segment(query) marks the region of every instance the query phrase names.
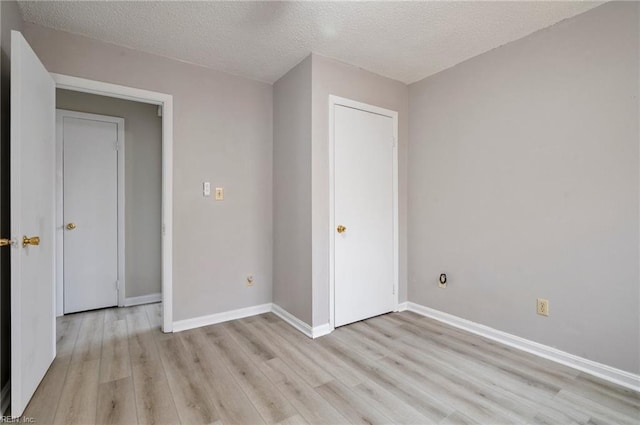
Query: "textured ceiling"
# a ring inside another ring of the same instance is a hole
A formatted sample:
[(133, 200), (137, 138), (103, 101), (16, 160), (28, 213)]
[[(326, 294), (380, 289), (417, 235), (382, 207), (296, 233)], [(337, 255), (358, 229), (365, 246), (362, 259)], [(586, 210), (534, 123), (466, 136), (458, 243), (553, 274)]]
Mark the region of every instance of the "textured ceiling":
[(578, 1), (568, 2), (478, 2), (221, 2), (34, 2), (20, 1), (25, 21), (70, 32), (270, 83), (274, 82), (311, 52), (331, 57), (406, 83), (414, 82), (477, 55), (595, 7), (600, 3)]

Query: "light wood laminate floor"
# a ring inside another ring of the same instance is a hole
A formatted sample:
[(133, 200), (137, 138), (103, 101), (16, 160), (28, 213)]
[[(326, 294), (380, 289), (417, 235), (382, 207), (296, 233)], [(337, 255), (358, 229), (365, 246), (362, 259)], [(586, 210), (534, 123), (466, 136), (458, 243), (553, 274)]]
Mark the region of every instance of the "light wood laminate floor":
[(65, 316), (58, 319), (58, 355), (24, 414), (40, 424), (192, 424), (392, 424), (624, 424), (640, 424), (640, 395), (561, 365), (524, 353), (408, 312), (388, 314), (340, 328), (329, 335), (312, 341), (271, 313), (174, 334), (160, 333), (160, 304), (127, 308), (103, 310)]

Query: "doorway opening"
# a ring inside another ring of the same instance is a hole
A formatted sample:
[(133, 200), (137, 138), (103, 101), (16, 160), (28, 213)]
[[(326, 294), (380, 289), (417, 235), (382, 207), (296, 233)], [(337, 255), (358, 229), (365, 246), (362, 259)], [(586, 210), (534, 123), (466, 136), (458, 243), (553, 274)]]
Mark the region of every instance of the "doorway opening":
[[(162, 332), (173, 332), (172, 307), (172, 187), (173, 103), (171, 95), (51, 73), (56, 85), (56, 108), (97, 115), (98, 122), (100, 114), (105, 117), (102, 121), (109, 121), (109, 117), (123, 118), (124, 134), (124, 201), (123, 217), (118, 224), (124, 253), (119, 254), (124, 257), (114, 286), (121, 285), (117, 300), (118, 307), (162, 301)], [(65, 285), (63, 276), (64, 242), (65, 231), (69, 234), (79, 229), (78, 224), (66, 217), (63, 203), (56, 209), (57, 255), (58, 270), (56, 278), (56, 310), (58, 316), (65, 312)], [(64, 167), (58, 167), (58, 198), (62, 200), (64, 173)], [(90, 250), (92, 244), (100, 241), (85, 241), (85, 248)], [(75, 225), (74, 229), (66, 229), (70, 223)], [(88, 194), (92, 191), (85, 185), (84, 189)]]

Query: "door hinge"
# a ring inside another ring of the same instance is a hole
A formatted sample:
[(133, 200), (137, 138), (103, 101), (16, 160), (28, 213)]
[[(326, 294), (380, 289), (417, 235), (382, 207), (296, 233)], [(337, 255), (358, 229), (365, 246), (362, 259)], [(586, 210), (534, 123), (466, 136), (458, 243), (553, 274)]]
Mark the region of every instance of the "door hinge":
[(395, 295), (396, 291), (396, 289), (395, 285), (393, 285), (392, 290), (392, 295)]
[(120, 284), (119, 280), (116, 280), (115, 284), (116, 288), (116, 289), (119, 293), (120, 288)]
[(392, 147), (395, 147), (393, 148), (397, 147), (397, 139), (394, 137), (392, 141)]
[(120, 148), (121, 147), (119, 141), (116, 140), (114, 143), (115, 150), (118, 151)]
[(158, 117), (162, 117), (163, 115), (163, 107), (162, 105), (158, 105), (157, 114)]

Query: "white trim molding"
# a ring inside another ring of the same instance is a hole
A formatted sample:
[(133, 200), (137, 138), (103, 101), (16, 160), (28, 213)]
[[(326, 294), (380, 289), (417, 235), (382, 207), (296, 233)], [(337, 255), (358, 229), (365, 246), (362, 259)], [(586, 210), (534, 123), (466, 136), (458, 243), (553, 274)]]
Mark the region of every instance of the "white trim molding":
[(268, 303), (259, 305), (208, 315), (173, 322), (173, 332), (177, 332), (220, 323), (270, 312), (272, 311), (272, 304)]
[(312, 328), (312, 338), (316, 338), (324, 336), (329, 334), (333, 332), (334, 328), (330, 323), (326, 323), (326, 324), (318, 326)]
[(125, 298), (124, 302), (124, 306), (126, 307), (140, 305), (144, 304), (157, 303), (162, 301), (162, 293), (154, 293), (151, 294), (133, 297), (129, 297)]
[(173, 318), (173, 95), (162, 93), (60, 74), (50, 73), (58, 88), (70, 90), (158, 105), (162, 107), (162, 245), (161, 249), (162, 261), (162, 293), (163, 313), (162, 328), (163, 332), (173, 332)]
[(11, 380), (9, 379), (2, 388), (0, 395), (0, 415), (5, 416), (10, 403), (10, 398)]
[(271, 311), (291, 326), (308, 337), (314, 339), (331, 333), (334, 329), (329, 323), (316, 327), (312, 327), (292, 314), (285, 310), (277, 304), (273, 304)]
[(538, 356), (564, 365), (598, 377), (608, 381), (640, 392), (640, 375), (635, 374), (565, 352), (552, 347), (529, 340), (462, 318), (412, 302), (407, 302), (407, 310), (487, 338), (503, 344)]
[(291, 326), (296, 329), (310, 338), (313, 338), (312, 327), (287, 311), (278, 305), (273, 303), (272, 308), (272, 312), (286, 322)]
[(409, 302), (403, 302), (398, 304), (398, 310), (396, 311), (400, 312), (408, 310), (408, 306)]

